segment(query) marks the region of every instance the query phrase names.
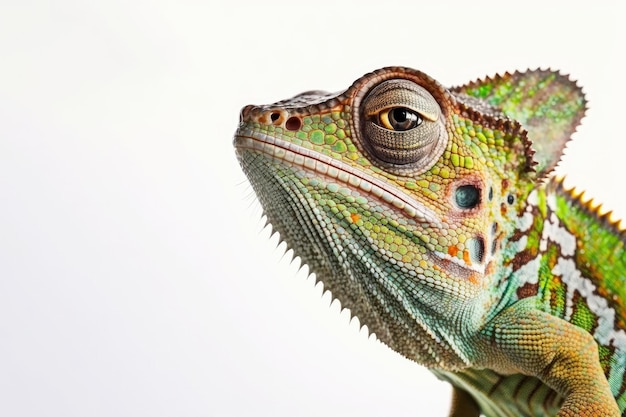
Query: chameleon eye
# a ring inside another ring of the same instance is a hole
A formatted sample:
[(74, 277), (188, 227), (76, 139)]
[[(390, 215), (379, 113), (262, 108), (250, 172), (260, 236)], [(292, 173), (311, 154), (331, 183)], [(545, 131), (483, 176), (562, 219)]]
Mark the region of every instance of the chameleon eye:
[(378, 84), (366, 95), (361, 103), (360, 141), (364, 148), (382, 165), (390, 171), (395, 169), (413, 173), (426, 171), (434, 163), (444, 150), (447, 139), (442, 113), (439, 105), (433, 96), (423, 87), (412, 81), (405, 79), (391, 79)]
[(422, 124), (423, 120), (422, 116), (410, 109), (403, 107), (396, 107), (394, 108), (384, 110), (379, 113), (379, 121), (381, 126), (394, 131), (406, 131), (414, 128)]

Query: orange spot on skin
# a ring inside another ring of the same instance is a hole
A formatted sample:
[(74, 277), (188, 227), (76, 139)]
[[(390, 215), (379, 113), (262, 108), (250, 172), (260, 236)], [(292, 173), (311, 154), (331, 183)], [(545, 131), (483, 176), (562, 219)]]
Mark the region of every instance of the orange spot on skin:
[(357, 223), (360, 219), (361, 217), (360, 215), (356, 213), (352, 213), (350, 216), (353, 223)]
[(463, 259), (466, 264), (467, 265), (471, 265), (470, 256), (469, 251), (465, 250), (463, 252)]
[(479, 274), (473, 273), (468, 277), (468, 279), (472, 284), (477, 285), (481, 282)]
[(449, 246), (448, 249), (448, 254), (453, 257), (457, 257), (456, 256), (458, 252), (458, 248), (455, 246)]
[(488, 263), (485, 270), (485, 274), (488, 275), (489, 275), (495, 272), (495, 263), (492, 261)]

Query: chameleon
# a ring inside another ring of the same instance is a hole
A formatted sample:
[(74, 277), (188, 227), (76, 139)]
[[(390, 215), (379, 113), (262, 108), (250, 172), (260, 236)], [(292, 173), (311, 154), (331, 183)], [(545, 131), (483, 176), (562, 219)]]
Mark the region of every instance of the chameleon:
[(309, 91), (273, 104), (243, 107), (233, 141), (235, 153), (258, 198), (271, 227), (324, 287), (377, 338), (401, 355), (424, 366), (453, 386), (450, 416), (624, 416), (626, 408), (626, 262), (625, 237), (619, 223), (563, 183), (563, 177), (553, 174), (566, 146), (588, 109), (581, 87), (558, 71), (536, 69), (487, 77), (448, 89), (422, 71), (404, 67), (387, 67), (364, 75), (342, 92)]

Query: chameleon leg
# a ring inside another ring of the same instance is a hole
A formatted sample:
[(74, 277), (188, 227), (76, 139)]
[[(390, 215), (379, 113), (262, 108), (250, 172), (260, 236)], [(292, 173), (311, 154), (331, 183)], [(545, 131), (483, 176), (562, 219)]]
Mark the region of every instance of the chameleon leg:
[(450, 412), (449, 417), (479, 417), (480, 413), (478, 406), (472, 397), (465, 391), (457, 387), (453, 386), (453, 392), (451, 408)]
[(489, 359), (492, 369), (495, 362), (498, 371), (505, 373), (519, 373), (536, 376), (564, 397), (564, 402), (558, 414), (559, 417), (572, 417), (621, 416), (599, 361), (597, 345), (591, 334), (559, 318), (532, 308), (525, 308), (523, 303), (519, 303), (499, 314), (485, 329), (495, 356)]

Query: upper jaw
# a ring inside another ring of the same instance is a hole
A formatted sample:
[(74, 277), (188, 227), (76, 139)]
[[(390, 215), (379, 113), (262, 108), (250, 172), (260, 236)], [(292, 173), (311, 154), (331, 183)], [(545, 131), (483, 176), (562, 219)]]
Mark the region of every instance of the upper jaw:
[(242, 124), (235, 135), (234, 144), (238, 154), (243, 151), (248, 150), (265, 154), (284, 163), (300, 167), (331, 179), (339, 181), (351, 188), (379, 199), (395, 210), (401, 210), (404, 215), (419, 223), (426, 223), (431, 227), (441, 227), (443, 223), (435, 211), (427, 207), (411, 196), (386, 182), (348, 164), (332, 157), (275, 137), (264, 133), (256, 132), (246, 124)]

